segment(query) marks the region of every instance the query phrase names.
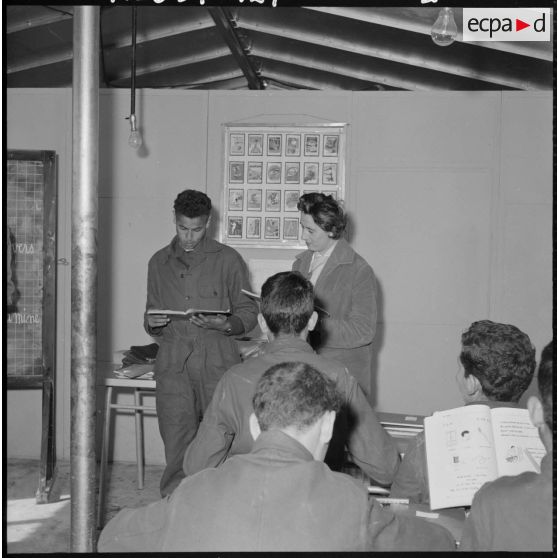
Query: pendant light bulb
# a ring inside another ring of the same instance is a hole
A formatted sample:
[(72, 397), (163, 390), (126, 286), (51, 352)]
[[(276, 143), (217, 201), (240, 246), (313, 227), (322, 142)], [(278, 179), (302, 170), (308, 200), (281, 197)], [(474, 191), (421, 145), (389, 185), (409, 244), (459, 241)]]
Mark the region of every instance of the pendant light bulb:
[(128, 139), (128, 145), (134, 149), (138, 149), (142, 144), (142, 140), (141, 133), (137, 130), (136, 125), (136, 119), (135, 114), (131, 114), (130, 118), (131, 132)]
[(458, 33), (456, 22), (455, 23), (453, 8), (441, 8), (438, 16), (431, 30), (432, 41), (440, 46), (448, 46), (454, 42)]

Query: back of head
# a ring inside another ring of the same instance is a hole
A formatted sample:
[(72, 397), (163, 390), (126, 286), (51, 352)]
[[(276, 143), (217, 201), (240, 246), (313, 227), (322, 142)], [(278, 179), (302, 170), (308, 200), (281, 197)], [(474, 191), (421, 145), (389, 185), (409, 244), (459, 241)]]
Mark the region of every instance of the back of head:
[(209, 197), (205, 193), (195, 190), (188, 189), (181, 192), (174, 201), (174, 208), (175, 214), (182, 215), (189, 218), (193, 218), (210, 214), (212, 205)]
[(271, 332), (275, 335), (283, 334), (296, 335), (303, 331), (312, 315), (314, 307), (314, 296), (312, 284), (298, 272), (280, 272), (268, 278), (261, 288), (261, 299), (260, 310)]
[(535, 350), (528, 336), (513, 325), (497, 323), (488, 320), (476, 321), (462, 335), (462, 348), (460, 359), (465, 371), (465, 376), (474, 375), (478, 380), (486, 397), (491, 400), (517, 402), (528, 387), (533, 377), (536, 365), (535, 356)]
[(292, 427), (302, 432), (311, 426), (327, 412), (332, 411), (337, 412), (341, 405), (341, 398), (333, 381), (307, 364), (298, 362), (276, 364), (266, 371), (260, 379), (256, 387), (252, 402), (255, 414), (262, 431)]
[(541, 358), (538, 370), (538, 386), (544, 413), (545, 422), (553, 431), (553, 410), (555, 406), (555, 401), (554, 378), (556, 377), (555, 366), (556, 342), (554, 338), (543, 350), (541, 354)]
[(339, 239), (346, 227), (346, 217), (340, 203), (335, 200), (331, 195), (327, 195), (320, 193), (309, 193), (301, 196), (297, 205), (298, 210), (305, 214), (309, 214), (320, 228), (326, 232), (331, 233), (332, 238)]

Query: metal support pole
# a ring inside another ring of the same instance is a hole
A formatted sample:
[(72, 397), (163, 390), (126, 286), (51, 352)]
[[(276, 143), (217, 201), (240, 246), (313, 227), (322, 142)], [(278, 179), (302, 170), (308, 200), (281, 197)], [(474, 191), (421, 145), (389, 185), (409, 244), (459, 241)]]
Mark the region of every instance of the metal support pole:
[(71, 295), (71, 531), (70, 552), (94, 552), (96, 542), (96, 521), (95, 515), (96, 481), (95, 430), (96, 422), (96, 339), (98, 184), (99, 90), (99, 30), (100, 8), (96, 6), (75, 6), (73, 22), (73, 111), (72, 252)]

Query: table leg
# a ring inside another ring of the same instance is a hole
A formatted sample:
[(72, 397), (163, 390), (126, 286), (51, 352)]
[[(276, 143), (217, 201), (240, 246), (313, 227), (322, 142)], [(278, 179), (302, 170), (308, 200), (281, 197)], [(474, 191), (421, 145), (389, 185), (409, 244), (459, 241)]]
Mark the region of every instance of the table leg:
[[(142, 490), (144, 487), (144, 446), (143, 423), (143, 413), (142, 409), (136, 408), (135, 412), (136, 440), (136, 453), (138, 477), (138, 489)], [(136, 407), (141, 407), (141, 388), (135, 388), (135, 403)]]
[(112, 398), (112, 386), (107, 386), (105, 394), (105, 403), (103, 429), (102, 444), (100, 470), (98, 503), (97, 526), (100, 529), (103, 525), (106, 485), (106, 473), (107, 471), (110, 430), (110, 421)]

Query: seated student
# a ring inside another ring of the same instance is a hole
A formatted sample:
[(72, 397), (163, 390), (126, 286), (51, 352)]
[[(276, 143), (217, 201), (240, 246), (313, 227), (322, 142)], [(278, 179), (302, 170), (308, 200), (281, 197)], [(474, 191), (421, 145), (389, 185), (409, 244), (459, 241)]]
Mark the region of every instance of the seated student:
[[(533, 377), (536, 364), (535, 351), (528, 336), (513, 325), (497, 323), (488, 320), (476, 321), (462, 334), (461, 341), (460, 366), (456, 376), (458, 385), (466, 404), (482, 404), (492, 407), (517, 407), (520, 398), (528, 387)], [(424, 435), (422, 432), (410, 443), (391, 488), (390, 496), (409, 498), (411, 502), (422, 503), (429, 503), (429, 489), (427, 473)]]
[(344, 399), (344, 406), (336, 422), (334, 436), (325, 461), (332, 469), (339, 470), (343, 463), (345, 444), (353, 460), (377, 484), (389, 485), (392, 481), (400, 461), (396, 444), (383, 428), (357, 382), (340, 363), (317, 355), (306, 341), (307, 335), (316, 323), (317, 315), (314, 309), (313, 285), (298, 272), (280, 272), (268, 278), (262, 287), (259, 323), (269, 340), (259, 355), (232, 367), (223, 375), (218, 384), (195, 437), (187, 449), (184, 459), (184, 471), (187, 476), (209, 467), (217, 466), (231, 455), (250, 452), (253, 442), (249, 429), (249, 418), (251, 411), (251, 401), (256, 384), (264, 372), (274, 364), (289, 361), (306, 362), (334, 380)]
[(332, 434), (333, 424), (342, 399), (333, 381), (307, 364), (292, 362), (275, 365), (265, 372), (257, 384), (253, 398), (253, 411), (250, 416), (250, 431), (256, 440), (250, 453), (234, 456), (217, 468), (209, 468), (184, 479), (170, 496), (142, 508), (122, 511), (108, 523), (102, 532), (98, 544), (99, 552), (277, 551), (452, 550), (455, 544), (450, 534), (442, 527), (418, 518), (400, 518), (385, 510), (367, 494), (366, 486), (348, 475), (332, 472), (322, 461)]
[(555, 403), (555, 393), (552, 380), (556, 373), (555, 364), (556, 344), (554, 340), (543, 349), (538, 372), (538, 382), (540, 399), (535, 396), (530, 397), (527, 404), (531, 421), (538, 429), (540, 437), (547, 451), (542, 461), (540, 474), (528, 472), (515, 476), (506, 476), (484, 484), (474, 496), (470, 512), (463, 531), (460, 550), (471, 551), (553, 551), (553, 484), (552, 465), (554, 426), (553, 421), (553, 411)]

